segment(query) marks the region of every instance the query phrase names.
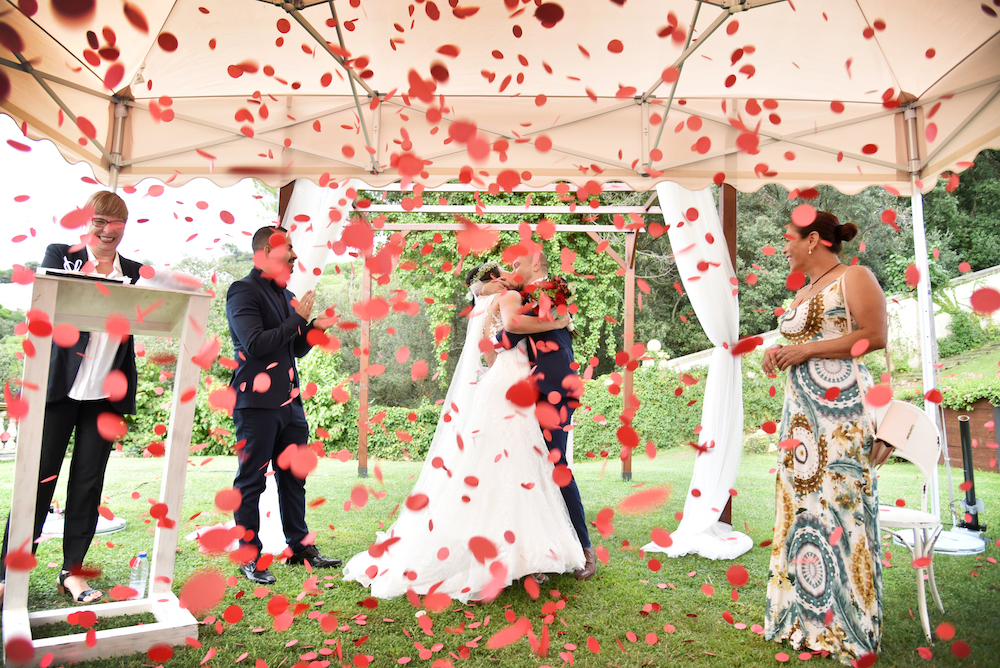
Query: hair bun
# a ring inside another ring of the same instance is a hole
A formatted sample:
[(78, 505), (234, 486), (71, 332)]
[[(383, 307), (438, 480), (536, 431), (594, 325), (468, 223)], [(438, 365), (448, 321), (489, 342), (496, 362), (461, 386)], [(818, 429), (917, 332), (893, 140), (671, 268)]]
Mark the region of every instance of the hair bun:
[(859, 229), (857, 225), (851, 222), (848, 222), (841, 225), (838, 229), (838, 235), (840, 240), (843, 241), (848, 242), (855, 238), (858, 233)]

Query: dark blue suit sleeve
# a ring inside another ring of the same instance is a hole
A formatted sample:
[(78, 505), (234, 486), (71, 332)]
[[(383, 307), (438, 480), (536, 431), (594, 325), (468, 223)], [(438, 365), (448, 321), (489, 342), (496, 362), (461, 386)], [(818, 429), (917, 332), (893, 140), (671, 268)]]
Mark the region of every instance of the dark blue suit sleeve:
[(232, 284), (227, 294), (226, 315), (233, 333), (238, 339), (246, 353), (254, 358), (263, 358), (285, 347), (294, 339), (297, 351), (300, 338), (304, 343), (307, 322), (294, 311), (278, 328), (264, 329), (260, 303), (261, 297), (250, 285), (237, 281)]

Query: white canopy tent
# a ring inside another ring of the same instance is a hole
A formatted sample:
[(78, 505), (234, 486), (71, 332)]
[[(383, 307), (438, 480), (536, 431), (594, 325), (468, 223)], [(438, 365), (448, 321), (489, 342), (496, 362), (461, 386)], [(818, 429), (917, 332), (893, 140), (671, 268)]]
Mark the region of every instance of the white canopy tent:
[(916, 254), (920, 274), (925, 388), (934, 387), (934, 338), (920, 196), (944, 173), (964, 170), (982, 148), (1000, 146), (1000, 20), (989, 3), (873, 0), (834, 3), (802, 0), (635, 0), (557, 5), (526, 0), (495, 0), (482, 6), (459, 6), (457, 1), (153, 0), (100, 4), (75, 17), (54, 15), (52, 4), (9, 1), (0, 36), (0, 108), (21, 123), (29, 137), (49, 137), (69, 161), (87, 160), (99, 178), (114, 187), (154, 177), (175, 186), (202, 176), (223, 186), (250, 175), (276, 186), (301, 178), (341, 187), (349, 179), (378, 188), (401, 180), (430, 188), (456, 180), (496, 190), (566, 181), (581, 186), (617, 181), (642, 191), (666, 180), (697, 191), (716, 181), (749, 192), (771, 182), (793, 189), (828, 183), (849, 194), (876, 183), (914, 198)]

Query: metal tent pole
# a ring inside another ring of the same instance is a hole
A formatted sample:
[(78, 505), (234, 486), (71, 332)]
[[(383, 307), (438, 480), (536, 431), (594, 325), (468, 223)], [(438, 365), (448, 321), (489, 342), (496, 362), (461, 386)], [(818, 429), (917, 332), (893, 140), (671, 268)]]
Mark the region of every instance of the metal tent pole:
[[(920, 175), (917, 135), (917, 110), (911, 107), (903, 112), (907, 131), (907, 139), (906, 143), (911, 185), (911, 201), (915, 257), (915, 265), (919, 273), (917, 288), (923, 387), (925, 393), (936, 387), (936, 376), (934, 366), (937, 360), (937, 350), (934, 317), (934, 307), (932, 299), (922, 195), (917, 183)], [(931, 477), (929, 490), (933, 515), (940, 517), (939, 479), (938, 468), (934, 467)], [(936, 406), (929, 406), (925, 402), (925, 410), (943, 435), (944, 427), (940, 420)], [(947, 452), (944, 460), (948, 461)]]

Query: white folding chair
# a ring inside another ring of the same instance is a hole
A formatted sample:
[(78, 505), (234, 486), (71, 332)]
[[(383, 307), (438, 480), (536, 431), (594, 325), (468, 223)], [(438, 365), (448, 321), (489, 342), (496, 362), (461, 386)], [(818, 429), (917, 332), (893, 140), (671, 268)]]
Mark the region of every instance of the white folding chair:
[[(920, 510), (883, 505), (879, 506), (880, 529), (896, 536), (910, 550), (912, 560), (928, 559), (927, 565), (916, 567), (918, 607), (923, 629), (928, 642), (932, 642), (932, 637), (926, 601), (924, 574), (927, 573), (933, 598), (940, 611), (944, 610), (936, 585), (933, 563), (935, 543), (943, 528), (939, 517), (927, 512), (928, 496), (928, 479), (937, 465), (940, 455), (940, 433), (931, 418), (921, 409), (911, 404), (895, 401), (915, 414), (916, 421), (910, 433), (905, 447), (896, 449), (893, 454), (915, 464), (924, 477)], [(903, 535), (904, 531), (913, 531), (912, 548)]]

